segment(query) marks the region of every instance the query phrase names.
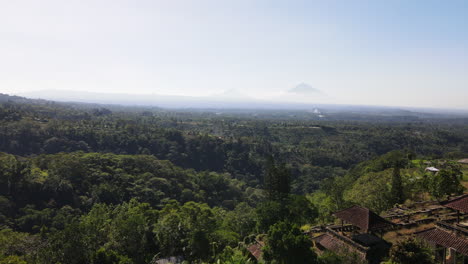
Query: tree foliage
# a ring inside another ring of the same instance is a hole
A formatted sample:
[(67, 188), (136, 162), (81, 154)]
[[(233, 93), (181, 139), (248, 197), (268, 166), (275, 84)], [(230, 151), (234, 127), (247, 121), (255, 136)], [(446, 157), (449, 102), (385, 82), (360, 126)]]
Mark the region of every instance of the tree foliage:
[(446, 198), (447, 196), (461, 194), (464, 189), (460, 182), (463, 175), (458, 166), (452, 165), (453, 166), (448, 166), (437, 173), (429, 176), (429, 189), (431, 194), (438, 199)]
[(401, 241), (396, 244), (391, 248), (390, 253), (390, 259), (393, 263), (398, 264), (429, 264), (434, 262), (431, 251), (425, 245), (418, 241), (414, 239), (410, 239)]
[(392, 203), (396, 204), (400, 204), (404, 202), (405, 198), (404, 199), (403, 184), (399, 167), (395, 167), (392, 172), (391, 191), (390, 189), (391, 195), (390, 193)]
[(301, 232), (298, 227), (287, 222), (278, 222), (270, 227), (267, 237), (267, 246), (264, 247), (263, 253), (263, 257), (266, 263), (290, 264), (311, 263), (317, 263), (317, 257), (310, 247), (312, 247), (312, 243), (309, 237)]
[[(279, 111), (259, 110), (255, 113), (233, 110), (188, 111), (141, 107), (128, 107), (62, 103), (0, 95), (0, 211), (0, 263), (92, 263), (141, 264), (168, 257), (181, 257), (192, 263), (251, 263), (244, 249), (256, 235), (267, 233), (266, 261), (273, 263), (290, 263), (315, 262), (316, 256), (310, 251), (310, 243), (297, 226), (329, 222), (331, 213), (352, 204), (359, 204), (379, 212), (419, 193), (430, 193), (439, 200), (463, 191), (460, 184), (463, 174), (460, 167), (446, 159), (466, 156), (468, 149), (468, 123), (463, 119), (454, 120), (434, 117), (400, 116), (389, 117), (350, 113), (330, 113), (324, 121), (307, 111), (283, 110)], [(420, 168), (429, 159), (442, 170), (437, 174), (424, 174)], [(345, 263), (352, 259), (339, 257)]]

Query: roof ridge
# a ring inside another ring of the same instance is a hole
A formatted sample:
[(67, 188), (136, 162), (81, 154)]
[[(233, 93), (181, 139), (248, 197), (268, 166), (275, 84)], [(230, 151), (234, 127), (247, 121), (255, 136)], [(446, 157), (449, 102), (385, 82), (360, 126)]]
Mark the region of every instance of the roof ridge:
[(369, 247), (368, 247), (361, 245), (355, 241), (348, 237), (341, 235), (337, 232), (328, 228), (326, 228), (326, 233), (323, 235), (330, 235), (335, 238), (351, 246), (356, 248), (361, 251), (365, 252), (365, 251), (369, 250)]
[(340, 210), (339, 211), (335, 211), (333, 214), (334, 214), (348, 210), (354, 207), (356, 207), (367, 210), (368, 211), (370, 211), (368, 208), (357, 205), (354, 205)]
[(466, 230), (455, 225), (451, 225), (447, 223), (443, 222), (438, 222), (437, 224), (436, 222), (436, 227), (449, 232), (453, 234), (454, 231), (456, 233), (454, 234), (458, 237), (462, 236), (466, 239), (468, 235), (468, 230)]
[(457, 201), (464, 198), (468, 197), (468, 192), (467, 194), (463, 194), (450, 200), (443, 201), (439, 204), (443, 205), (451, 202)]
[(433, 227), (419, 231), (414, 232), (413, 234), (416, 234), (414, 235), (429, 231), (437, 228), (435, 226)]

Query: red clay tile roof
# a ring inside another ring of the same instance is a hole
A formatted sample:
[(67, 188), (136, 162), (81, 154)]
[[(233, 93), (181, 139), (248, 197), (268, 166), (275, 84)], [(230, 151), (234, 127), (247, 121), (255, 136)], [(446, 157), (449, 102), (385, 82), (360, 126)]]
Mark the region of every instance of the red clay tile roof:
[(259, 243), (256, 243), (251, 245), (246, 249), (258, 260), (260, 260), (262, 253), (262, 247)]
[(343, 252), (341, 251), (350, 252), (355, 252), (361, 254), (366, 254), (369, 248), (361, 245), (349, 238), (341, 235), (331, 230), (327, 230), (327, 233), (323, 234), (312, 239), (316, 243), (328, 250), (335, 252)]
[(327, 234), (323, 234), (319, 236), (314, 238), (313, 240), (328, 250), (335, 252), (341, 250), (342, 248), (347, 246), (345, 243), (339, 240), (332, 237), (331, 235)]
[(365, 232), (385, 228), (394, 224), (386, 220), (375, 213), (366, 208), (358, 206), (354, 206), (334, 213), (336, 217), (341, 219), (346, 222), (358, 227)]
[(468, 194), (466, 194), (451, 200), (442, 202), (441, 203), (443, 206), (464, 212), (464, 213), (468, 213)]
[(468, 256), (468, 238), (458, 236), (448, 231), (435, 227), (430, 229), (415, 233), (417, 236), (432, 243), (440, 245), (447, 248), (452, 248), (463, 255)]

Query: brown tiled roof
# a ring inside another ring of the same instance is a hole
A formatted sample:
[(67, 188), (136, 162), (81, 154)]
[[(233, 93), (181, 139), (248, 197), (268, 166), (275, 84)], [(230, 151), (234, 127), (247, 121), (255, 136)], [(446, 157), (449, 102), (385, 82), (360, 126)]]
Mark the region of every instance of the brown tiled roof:
[(390, 244), (381, 238), (378, 237), (372, 234), (366, 234), (368, 233), (364, 234), (359, 234), (353, 235), (352, 240), (366, 247), (376, 247), (374, 246), (390, 247)]
[(464, 213), (468, 213), (468, 194), (466, 194), (451, 200), (442, 202), (441, 203), (443, 206), (464, 212)]
[(173, 256), (164, 259), (160, 259), (155, 262), (157, 264), (175, 264), (182, 263), (183, 261), (183, 257), (179, 256)]
[(247, 249), (252, 255), (253, 256), (258, 260), (260, 260), (262, 253), (262, 245), (258, 243), (257, 243), (250, 245)]
[(437, 227), (429, 229), (416, 233), (417, 236), (425, 240), (442, 246), (446, 248), (452, 248), (463, 255), (468, 256), (468, 239), (465, 237), (461, 237), (452, 232), (447, 231)]
[(323, 234), (319, 236), (314, 238), (313, 240), (328, 250), (335, 252), (341, 250), (342, 248), (347, 246), (345, 243), (339, 240), (332, 237), (331, 235), (327, 234)]
[(338, 250), (342, 250), (346, 248), (353, 251), (363, 253), (367, 252), (369, 248), (358, 243), (350, 238), (339, 233), (331, 229), (327, 228), (326, 233), (317, 237), (313, 238), (315, 242), (320, 244), (327, 249), (334, 251)]
[(394, 224), (386, 220), (375, 213), (366, 208), (358, 206), (354, 206), (334, 213), (337, 218), (341, 219), (346, 222), (358, 227), (363, 231), (366, 232), (371, 230), (375, 230), (385, 228)]

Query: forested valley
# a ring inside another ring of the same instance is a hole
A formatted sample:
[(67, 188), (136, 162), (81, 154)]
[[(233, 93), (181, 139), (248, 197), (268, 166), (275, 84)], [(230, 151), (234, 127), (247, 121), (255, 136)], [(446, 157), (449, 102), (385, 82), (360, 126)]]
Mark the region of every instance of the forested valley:
[[(366, 207), (379, 214), (398, 205), (422, 201), (439, 201), (464, 193), (468, 167), (456, 161), (468, 157), (468, 117), (456, 117), (398, 114), (387, 116), (366, 115), (357, 113), (334, 113), (322, 119), (310, 111), (274, 111), (266, 110), (236, 111), (174, 109), (69, 103), (35, 100), (0, 94), (0, 263), (127, 264), (184, 262), (192, 263), (362, 263), (344, 254), (317, 254), (307, 233), (313, 226), (336, 222), (333, 212), (355, 205)], [(249, 250), (252, 244), (262, 245), (261, 259)], [(428, 165), (438, 167), (439, 173), (427, 172)]]

